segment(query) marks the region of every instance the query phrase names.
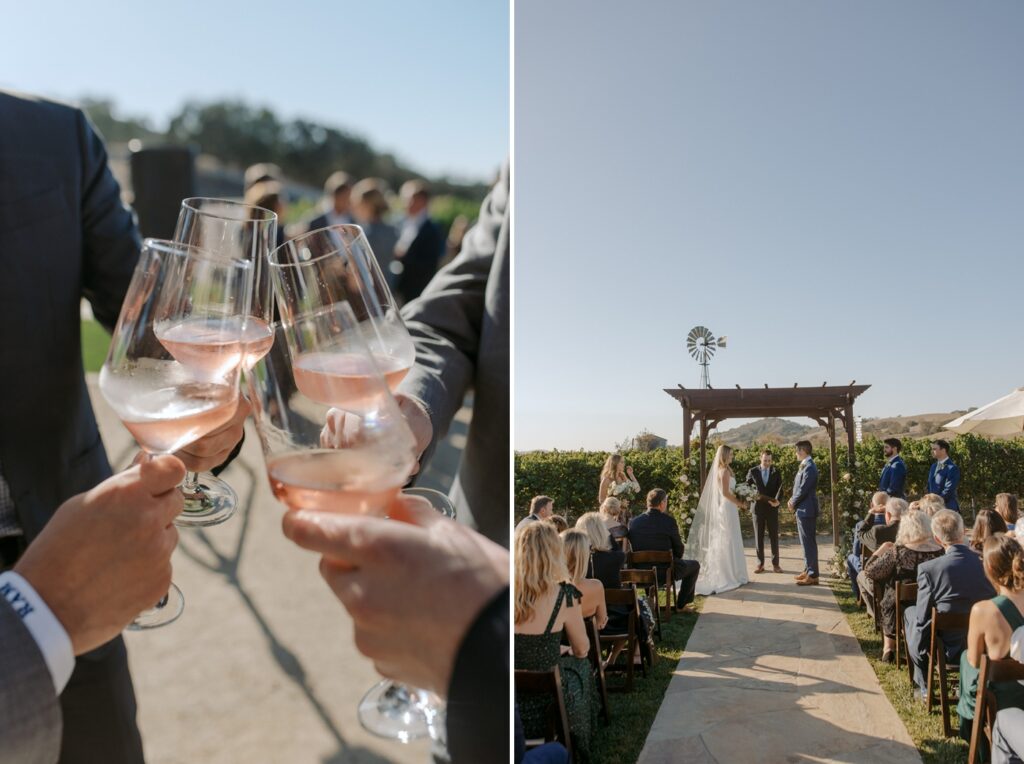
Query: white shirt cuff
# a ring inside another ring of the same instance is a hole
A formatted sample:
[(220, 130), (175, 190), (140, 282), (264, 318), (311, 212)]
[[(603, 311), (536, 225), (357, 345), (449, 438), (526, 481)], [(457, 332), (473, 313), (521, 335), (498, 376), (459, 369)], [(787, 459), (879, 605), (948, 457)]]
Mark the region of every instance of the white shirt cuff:
[(75, 659), (70, 639), (65, 629), (33, 587), (20, 575), (12, 571), (0, 573), (0, 593), (20, 617), (39, 647), (50, 673), (57, 696), (61, 693), (71, 676), (75, 665)]

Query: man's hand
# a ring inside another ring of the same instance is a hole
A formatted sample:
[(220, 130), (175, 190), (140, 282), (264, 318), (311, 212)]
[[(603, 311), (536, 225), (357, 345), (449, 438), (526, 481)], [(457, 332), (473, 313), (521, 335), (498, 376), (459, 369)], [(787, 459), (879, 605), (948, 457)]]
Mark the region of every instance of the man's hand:
[(165, 595), (171, 582), (171, 556), (179, 536), (171, 522), (183, 509), (183, 498), (177, 487), (185, 475), (184, 465), (177, 459), (166, 455), (133, 467), (100, 483), (88, 492), (72, 497), (61, 506), (39, 536), (31, 543), (15, 568), (33, 587), (67, 631), (76, 656), (112, 640), (140, 611), (151, 607)]
[(790, 509), (794, 509), (794, 500), (790, 499), (787, 503), (788, 508)]
[(439, 515), (422, 499), (402, 496), (388, 509), (391, 520), (301, 511), (287, 512), (282, 523), (285, 535), (300, 546), (322, 554), (320, 572), (353, 619), (356, 648), (372, 660), (381, 675), (446, 695), (459, 644), (479, 612), (508, 582), (508, 551), (473, 531)]
[(183, 448), (175, 454), (190, 472), (204, 472), (215, 468), (224, 463), (243, 436), (244, 422), (251, 410), (249, 402), (240, 395), (234, 415), (225, 425)]
[(770, 498), (769, 503), (772, 507), (776, 508), (780, 506), (780, 501), (779, 501), (775, 499), (771, 499)]
[(420, 468), (418, 461), (432, 440), (433, 434), (433, 426), (429, 416), (423, 405), (414, 399), (399, 393), (395, 395), (396, 401), (412, 432), (416, 445), (416, 453), (417, 463), (410, 474), (414, 475), (418, 473)]

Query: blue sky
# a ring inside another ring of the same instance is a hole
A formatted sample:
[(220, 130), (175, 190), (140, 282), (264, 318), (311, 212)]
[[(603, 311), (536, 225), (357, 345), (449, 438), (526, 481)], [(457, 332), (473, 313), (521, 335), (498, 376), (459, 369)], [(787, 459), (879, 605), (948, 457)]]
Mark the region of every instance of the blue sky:
[(392, 151), (418, 169), (429, 174), (446, 172), (476, 180), (490, 180), (509, 150), (509, 14), (507, 2), (463, 0), (334, 2), (306, 0), (237, 2), (184, 0), (157, 3), (108, 0), (75, 3), (41, 0), (5, 9), (4, 39), (0, 49), (0, 86), (70, 100), (86, 95), (112, 97), (124, 113), (151, 117), (161, 127), (186, 99), (240, 98), (269, 106), (286, 118), (302, 116), (349, 129), (370, 139), (378, 148)]
[(680, 443), (681, 418), (677, 404), (660, 390), (679, 383), (696, 388), (700, 370), (684, 349), (684, 337), (696, 323), (729, 336), (730, 344), (711, 364), (715, 387), (871, 382), (857, 409), (865, 417), (935, 412), (983, 404), (1024, 384), (1021, 342), (1024, 271), (1024, 4), (1006, 0), (972, 3), (926, 0), (686, 2), (656, 0), (626, 5), (608, 0), (518, 0), (516, 7), (516, 228), (515, 447), (606, 448), (644, 428)]

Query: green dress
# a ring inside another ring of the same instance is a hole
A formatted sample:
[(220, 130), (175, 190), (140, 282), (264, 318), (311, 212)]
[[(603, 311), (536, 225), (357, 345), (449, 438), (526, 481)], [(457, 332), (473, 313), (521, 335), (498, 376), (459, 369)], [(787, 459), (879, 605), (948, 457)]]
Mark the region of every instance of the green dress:
[[(571, 733), (575, 760), (583, 762), (588, 761), (592, 731), (596, 723), (599, 702), (589, 660), (569, 655), (560, 657), (561, 632), (551, 632), (564, 598), (567, 607), (574, 607), (581, 594), (572, 584), (562, 583), (550, 619), (543, 634), (514, 634), (514, 665), (517, 670), (549, 671), (557, 662), (560, 668), (563, 694)], [(542, 697), (527, 695), (516, 699), (526, 738), (545, 736), (548, 724), (548, 700)]]
[[(968, 652), (965, 648), (961, 656), (960, 671), (961, 690), (957, 710), (960, 720), (961, 737), (969, 740), (975, 714), (975, 707), (980, 669), (971, 665), (968, 659)], [(1013, 707), (1024, 709), (1024, 685), (1018, 682), (1002, 682), (991, 686), (999, 708)], [(990, 600), (996, 605), (1012, 632), (1024, 625), (1024, 617), (1010, 599), (1003, 595), (999, 595)]]

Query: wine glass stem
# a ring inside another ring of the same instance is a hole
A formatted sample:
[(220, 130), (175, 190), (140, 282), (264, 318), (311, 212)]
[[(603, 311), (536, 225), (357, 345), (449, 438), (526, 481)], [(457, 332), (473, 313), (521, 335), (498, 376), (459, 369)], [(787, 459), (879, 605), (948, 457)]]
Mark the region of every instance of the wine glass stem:
[(199, 477), (199, 473), (195, 472), (188, 472), (184, 481), (183, 482), (183, 489), (186, 494), (195, 494), (200, 490)]

